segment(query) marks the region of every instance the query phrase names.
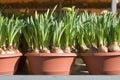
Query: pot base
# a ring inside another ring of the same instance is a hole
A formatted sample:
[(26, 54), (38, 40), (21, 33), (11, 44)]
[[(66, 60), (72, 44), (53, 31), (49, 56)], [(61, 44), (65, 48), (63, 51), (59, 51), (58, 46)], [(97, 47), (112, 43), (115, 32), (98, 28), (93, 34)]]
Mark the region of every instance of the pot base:
[(21, 55), (22, 57), (22, 54), (20, 53), (16, 53), (14, 54), (1, 54), (0, 57), (0, 65), (1, 63), (0, 68), (0, 75), (12, 75), (16, 72), (18, 64), (18, 61)]
[(71, 73), (71, 69), (74, 59), (76, 55), (77, 54), (71, 53), (66, 54), (68, 53), (63, 54), (61, 53), (62, 54), (56, 53), (47, 54), (45, 53), (39, 54), (29, 53), (31, 54), (26, 54), (30, 67), (31, 73), (36, 75), (40, 74), (41, 75), (69, 75)]
[(120, 63), (119, 65), (120, 61), (120, 52), (111, 52), (107, 53), (98, 53), (90, 54), (86, 53), (82, 54), (81, 55), (83, 59), (86, 64), (88, 70), (90, 74), (97, 75), (120, 75)]

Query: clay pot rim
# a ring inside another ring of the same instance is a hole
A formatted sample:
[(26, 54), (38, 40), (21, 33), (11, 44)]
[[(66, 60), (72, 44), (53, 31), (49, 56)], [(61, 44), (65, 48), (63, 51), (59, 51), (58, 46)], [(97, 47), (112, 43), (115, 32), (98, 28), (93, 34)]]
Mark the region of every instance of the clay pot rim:
[(24, 55), (23, 54), (19, 52), (18, 53), (10, 54), (0, 54), (0, 58), (5, 58), (16, 57)]
[(102, 52), (98, 53), (81, 53), (77, 56), (120, 56), (120, 52), (110, 52), (104, 53), (106, 52)]
[(47, 56), (54, 57), (58, 56), (58, 57), (62, 56), (66, 57), (69, 56), (71, 57), (74, 56), (72, 57), (77, 56), (75, 53), (38, 53), (40, 54), (32, 53), (27, 53), (23, 56), (37, 56), (46, 57)]

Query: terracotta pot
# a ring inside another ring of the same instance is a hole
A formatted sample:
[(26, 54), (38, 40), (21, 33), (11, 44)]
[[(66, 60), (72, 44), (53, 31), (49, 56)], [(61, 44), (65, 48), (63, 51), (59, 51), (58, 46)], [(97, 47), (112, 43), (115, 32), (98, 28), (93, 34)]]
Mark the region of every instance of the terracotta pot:
[(83, 59), (86, 64), (88, 70), (90, 74), (98, 75), (102, 75), (106, 74), (111, 75), (120, 75), (120, 52), (109, 52), (107, 53), (96, 53), (92, 54), (88, 53), (83, 53), (79, 55), (81, 55)]
[(16, 53), (14, 54), (0, 54), (0, 75), (12, 75), (16, 72), (18, 64), (18, 61), (21, 55), (22, 57), (22, 54), (20, 53)]
[(76, 54), (72, 53), (64, 54), (60, 53), (62, 54), (54, 53), (49, 54), (45, 53), (37, 54), (31, 53), (27, 53), (29, 54), (25, 54), (25, 57), (26, 55), (30, 66), (30, 70), (32, 74), (39, 75), (37, 74), (44, 75), (68, 75), (70, 74), (72, 65), (75, 58)]

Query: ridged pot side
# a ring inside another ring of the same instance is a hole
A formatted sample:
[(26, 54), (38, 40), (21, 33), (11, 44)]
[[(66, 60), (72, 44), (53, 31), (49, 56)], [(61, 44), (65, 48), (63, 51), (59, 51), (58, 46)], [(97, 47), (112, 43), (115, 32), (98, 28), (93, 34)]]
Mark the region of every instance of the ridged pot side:
[(79, 54), (81, 55), (83, 59), (86, 64), (87, 68), (89, 72), (89, 74), (98, 75), (105, 75), (103, 74), (110, 75), (120, 75), (120, 63), (119, 65), (120, 61), (120, 52), (111, 52), (107, 53), (97, 53), (91, 54), (85, 53)]
[(13, 75), (16, 71), (18, 66), (18, 62), (21, 55), (22, 57), (22, 54), (20, 53), (15, 53), (13, 54), (0, 54), (0, 75)]
[(49, 54), (45, 53), (37, 54), (31, 53), (27, 53), (29, 54), (25, 54), (25, 57), (26, 55), (30, 66), (31, 73), (37, 75), (69, 75), (71, 72), (71, 68), (73, 63), (76, 56), (76, 54), (72, 53), (67, 53), (69, 54), (65, 53), (66, 54), (62, 53), (53, 53)]

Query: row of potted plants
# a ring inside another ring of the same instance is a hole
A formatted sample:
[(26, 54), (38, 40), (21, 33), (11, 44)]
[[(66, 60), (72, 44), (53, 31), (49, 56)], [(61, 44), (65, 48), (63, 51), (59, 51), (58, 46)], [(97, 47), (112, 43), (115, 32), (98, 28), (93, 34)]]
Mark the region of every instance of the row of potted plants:
[[(32, 74), (57, 75), (67, 75), (71, 73), (71, 68), (73, 63), (76, 56), (81, 56), (87, 65), (88, 70), (90, 74), (120, 74), (119, 70), (119, 66), (116, 62), (120, 61), (119, 59), (120, 53), (119, 54), (120, 48), (119, 46), (120, 42), (120, 17), (115, 14), (110, 13), (108, 14), (102, 14), (98, 15), (94, 13), (90, 14), (86, 11), (82, 13), (79, 13), (78, 9), (75, 9), (75, 7), (70, 8), (66, 7), (65, 6), (62, 10), (62, 15), (61, 13), (59, 17), (56, 10), (57, 6), (55, 6), (52, 10), (48, 9), (45, 13), (39, 14), (36, 10), (34, 16), (28, 16), (27, 18), (21, 19), (18, 16), (17, 18), (13, 16), (10, 18), (3, 16), (0, 17), (0, 50), (1, 56), (6, 57), (3, 55), (10, 55), (12, 59), (16, 57), (18, 58), (13, 62), (10, 60), (3, 63), (7, 63), (6, 66), (11, 62), (11, 64), (8, 68), (7, 67), (8, 71), (4, 71), (0, 73), (3, 74), (9, 74), (9, 73), (6, 72), (11, 72), (10, 74), (13, 74), (17, 68), (13, 66), (17, 66), (17, 62), (19, 58), (19, 56), (22, 56), (18, 49), (20, 47), (19, 44), (23, 43), (21, 42), (26, 42), (27, 44), (28, 45), (24, 44), (27, 48), (25, 56), (27, 57), (29, 64), (30, 70)], [(0, 66), (0, 71), (4, 70), (4, 66)], [(112, 65), (116, 65), (118, 66), (113, 68), (109, 67)], [(13, 65), (12, 70), (8, 69), (11, 65)], [(24, 37), (25, 41), (21, 41), (20, 39)], [(23, 35), (23, 37), (19, 36)], [(100, 59), (103, 58), (102, 60)], [(114, 62), (111, 61), (116, 61)]]
[[(120, 65), (118, 63), (120, 60), (119, 61), (120, 52), (119, 54), (120, 49), (119, 45), (120, 45), (120, 27), (120, 22), (119, 15), (113, 14), (112, 13), (106, 14), (102, 14), (98, 15), (94, 14), (89, 14), (85, 12), (83, 18), (80, 19), (84, 20), (85, 19), (81, 25), (80, 29), (83, 31), (79, 40), (81, 40), (80, 43), (81, 46), (79, 48), (80, 51), (79, 52), (87, 66), (87, 68), (90, 74), (99, 74), (97, 75), (104, 74), (120, 74), (120, 70), (119, 69)], [(82, 50), (82, 54), (81, 52)], [(84, 54), (85, 53), (87, 54)], [(90, 54), (91, 53), (93, 54)]]
[[(77, 15), (75, 11), (73, 11), (74, 9), (74, 7), (72, 8), (72, 12), (66, 11), (67, 8), (64, 8), (64, 12), (62, 16), (62, 18), (57, 17), (57, 16), (55, 13), (56, 7), (51, 11), (48, 9), (46, 13), (42, 14), (37, 14), (39, 13), (35, 12), (35, 16), (33, 17), (31, 16), (27, 18), (25, 29), (24, 28), (23, 33), (28, 44), (30, 52), (29, 50), (29, 53), (31, 54), (26, 54), (27, 58), (28, 58), (28, 62), (29, 62), (32, 74), (38, 74), (61, 75), (67, 75), (71, 73), (71, 67), (73, 62), (76, 55), (75, 53), (71, 53), (70, 46), (72, 46), (73, 43), (68, 42), (73, 39), (71, 38), (75, 38), (69, 34), (73, 34), (74, 28), (73, 24), (76, 24), (74, 23), (70, 23), (74, 21)], [(69, 20), (69, 24), (68, 22)], [(39, 54), (40, 53), (42, 54)], [(53, 54), (50, 54), (51, 53)]]
[(22, 55), (19, 51), (18, 49), (20, 34), (21, 36), (21, 30), (24, 26), (23, 20), (21, 20), (17, 18), (14, 17), (14, 14), (11, 18), (5, 17), (1, 15), (0, 18), (0, 65), (1, 63), (0, 70), (0, 74), (13, 74), (17, 69), (18, 62), (19, 56), (23, 56)]

